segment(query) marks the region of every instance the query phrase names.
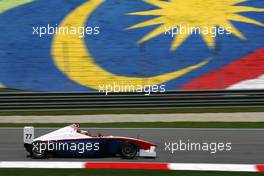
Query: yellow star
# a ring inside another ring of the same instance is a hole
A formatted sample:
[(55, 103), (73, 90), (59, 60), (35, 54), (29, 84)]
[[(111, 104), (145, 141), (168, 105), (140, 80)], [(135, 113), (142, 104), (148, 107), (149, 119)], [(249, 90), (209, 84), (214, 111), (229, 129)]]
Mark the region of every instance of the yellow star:
[[(126, 29), (133, 29), (145, 27), (155, 25), (160, 25), (137, 42), (140, 44), (160, 35), (165, 32), (170, 28), (178, 26), (187, 26), (193, 28), (206, 28), (221, 27), (225, 29), (225, 30), (229, 29), (230, 32), (237, 37), (243, 40), (247, 39), (229, 20), (235, 21), (254, 24), (264, 27), (264, 24), (253, 19), (244, 16), (237, 13), (244, 12), (264, 12), (264, 8), (258, 8), (245, 6), (235, 5), (246, 1), (248, 0), (172, 0), (168, 1), (154, 0), (142, 0), (145, 2), (153, 5), (159, 8), (158, 9), (146, 11), (130, 13), (128, 15), (157, 16), (155, 18), (132, 26)], [(176, 36), (173, 41), (171, 46), (171, 50), (176, 50), (192, 33), (181, 33)], [(201, 33), (203, 39), (210, 48), (213, 48), (215, 45), (215, 37), (210, 34)]]

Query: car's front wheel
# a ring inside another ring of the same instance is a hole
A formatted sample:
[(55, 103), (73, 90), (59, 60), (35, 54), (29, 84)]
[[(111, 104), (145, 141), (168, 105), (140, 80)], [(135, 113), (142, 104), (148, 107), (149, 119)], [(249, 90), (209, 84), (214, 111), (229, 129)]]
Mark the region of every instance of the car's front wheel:
[(132, 159), (136, 157), (137, 153), (137, 147), (133, 144), (129, 142), (125, 142), (121, 144), (121, 151), (120, 153), (123, 158), (128, 159)]

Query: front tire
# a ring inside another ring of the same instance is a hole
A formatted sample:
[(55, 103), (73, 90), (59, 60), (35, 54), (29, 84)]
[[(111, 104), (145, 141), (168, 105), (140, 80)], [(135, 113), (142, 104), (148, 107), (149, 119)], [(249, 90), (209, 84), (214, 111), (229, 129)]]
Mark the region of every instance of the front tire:
[(136, 157), (137, 153), (137, 147), (133, 144), (129, 142), (125, 142), (121, 144), (121, 149), (120, 153), (123, 158), (128, 159), (132, 159)]

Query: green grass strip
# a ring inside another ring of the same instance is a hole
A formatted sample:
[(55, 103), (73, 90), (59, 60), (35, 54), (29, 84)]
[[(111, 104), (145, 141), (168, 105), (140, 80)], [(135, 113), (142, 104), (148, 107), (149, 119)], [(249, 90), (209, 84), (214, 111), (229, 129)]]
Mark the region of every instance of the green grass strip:
[[(84, 123), (80, 124), (82, 129), (83, 128), (264, 128), (264, 122), (124, 122), (120, 123)], [(58, 128), (63, 127), (69, 125), (68, 123), (1, 123), (0, 127), (22, 127), (26, 126), (43, 127), (51, 127)]]
[(196, 108), (182, 109), (134, 109), (114, 110), (81, 110), (83, 111), (78, 110), (60, 111), (41, 111), (33, 112), (35, 111), (23, 112), (0, 112), (0, 116), (13, 116), (20, 115), (29, 116), (36, 115), (40, 116), (49, 115), (83, 115), (104, 114), (158, 114), (179, 113), (226, 113), (247, 112), (264, 112), (264, 108), (263, 107), (255, 108), (248, 108), (244, 107), (246, 108), (200, 108), (194, 109)]

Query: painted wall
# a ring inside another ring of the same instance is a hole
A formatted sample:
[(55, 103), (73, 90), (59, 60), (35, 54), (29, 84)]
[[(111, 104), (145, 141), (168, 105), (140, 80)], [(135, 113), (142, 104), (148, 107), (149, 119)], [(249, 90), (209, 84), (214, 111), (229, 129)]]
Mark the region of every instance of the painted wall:
[[(1, 86), (14, 89), (37, 91), (96, 91), (100, 89), (107, 89), (105, 85), (132, 85), (136, 87), (162, 85), (167, 90), (232, 89), (264, 89), (264, 0), (253, 0), (242, 2), (242, 0), (189, 0), (185, 1), (177, 0), (164, 1), (154, 0), (40, 0), (31, 1), (27, 0), (15, 1), (5, 0), (0, 2), (0, 78)], [(204, 28), (221, 27), (225, 29), (224, 34), (219, 34), (215, 37), (206, 33), (196, 34), (179, 34), (175, 36), (168, 35), (172, 31), (166, 31), (171, 27), (179, 25)], [(49, 32), (53, 33), (51, 27), (74, 29), (88, 28), (87, 36), (83, 37), (79, 34), (44, 34), (40, 37), (40, 27), (50, 27)]]

